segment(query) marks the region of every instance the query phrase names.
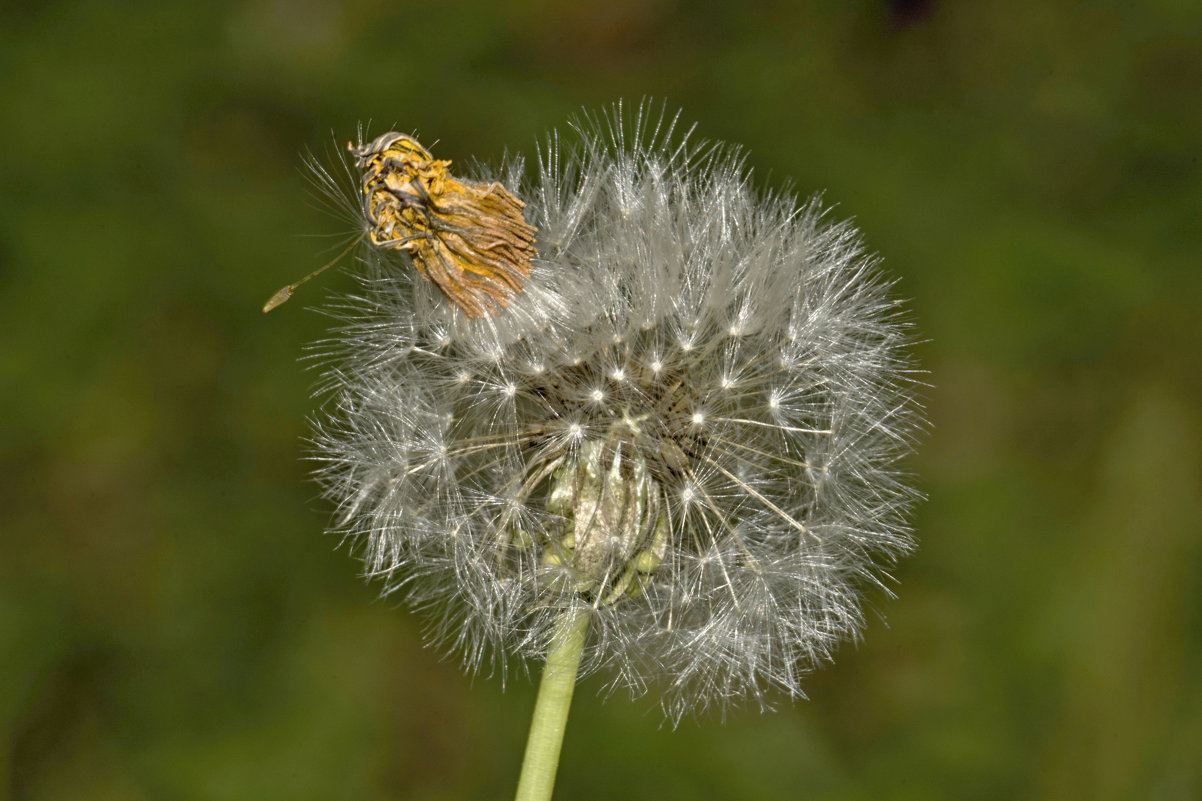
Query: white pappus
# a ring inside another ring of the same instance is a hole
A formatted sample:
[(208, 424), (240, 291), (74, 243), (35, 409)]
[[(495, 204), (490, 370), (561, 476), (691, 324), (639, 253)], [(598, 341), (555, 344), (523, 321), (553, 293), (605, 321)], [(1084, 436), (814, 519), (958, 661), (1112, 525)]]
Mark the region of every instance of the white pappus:
[[(853, 226), (831, 221), (819, 201), (756, 191), (739, 149), (694, 141), (672, 118), (644, 107), (630, 120), (618, 108), (576, 123), (571, 145), (552, 135), (528, 178), (519, 158), (478, 178), (502, 183), (525, 202), (525, 219), (539, 230), (526, 288), (499, 314), (471, 320), (410, 268), (404, 254), (365, 248), (362, 291), (337, 303), (342, 324), (324, 351), (328, 396), (314, 439), (320, 481), (338, 509), (339, 529), (361, 546), (368, 574), (426, 615), (432, 639), (462, 654), (469, 668), (544, 657), (555, 621), (565, 610), (584, 609), (592, 616), (580, 671), (603, 673), (613, 687), (656, 694), (670, 719), (748, 700), (768, 707), (776, 696), (799, 697), (803, 675), (863, 627), (862, 596), (913, 543), (905, 516), (918, 495), (899, 466), (921, 424), (905, 317)], [(334, 193), (342, 183), (322, 170), (318, 180)], [(359, 200), (344, 196), (345, 207), (357, 212)]]

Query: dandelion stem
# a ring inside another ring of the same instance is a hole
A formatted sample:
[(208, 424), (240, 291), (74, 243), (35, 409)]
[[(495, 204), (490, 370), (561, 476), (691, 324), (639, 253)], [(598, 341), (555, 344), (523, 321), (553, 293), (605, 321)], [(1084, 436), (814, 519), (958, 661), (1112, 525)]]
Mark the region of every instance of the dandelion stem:
[(557, 621), (535, 705), (515, 801), (547, 801), (551, 798), (567, 719), (589, 620), (588, 611), (565, 610)]

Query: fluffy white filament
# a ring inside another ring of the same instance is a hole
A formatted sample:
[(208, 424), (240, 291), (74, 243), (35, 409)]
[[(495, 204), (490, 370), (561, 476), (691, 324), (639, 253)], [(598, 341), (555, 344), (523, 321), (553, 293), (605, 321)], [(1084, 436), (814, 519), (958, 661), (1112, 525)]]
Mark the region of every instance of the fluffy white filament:
[[(913, 545), (904, 517), (916, 496), (897, 467), (920, 423), (898, 306), (851, 225), (829, 221), (819, 202), (756, 192), (738, 150), (695, 142), (674, 130), (675, 120), (644, 112), (626, 120), (618, 110), (577, 123), (572, 145), (552, 135), (529, 182), (518, 158), (481, 180), (500, 180), (527, 203), (526, 220), (538, 226), (538, 255), (525, 290), (502, 315), (470, 321), (398, 256), (370, 250), (362, 293), (340, 301), (341, 329), (325, 355), (330, 401), (314, 435), (321, 482), (339, 510), (340, 529), (361, 544), (368, 574), (427, 614), (432, 638), (462, 654), (469, 668), (544, 657), (554, 621), (565, 608), (588, 603), (594, 610), (581, 671), (606, 673), (614, 687), (658, 694), (670, 719), (750, 698), (767, 707), (776, 691), (801, 697), (801, 677), (863, 626), (861, 592)], [(598, 448), (618, 454), (648, 474), (647, 504), (668, 526), (661, 562), (616, 600), (580, 590), (549, 554), (557, 524), (545, 506), (557, 474)], [(322, 170), (318, 179), (336, 194), (342, 181)]]

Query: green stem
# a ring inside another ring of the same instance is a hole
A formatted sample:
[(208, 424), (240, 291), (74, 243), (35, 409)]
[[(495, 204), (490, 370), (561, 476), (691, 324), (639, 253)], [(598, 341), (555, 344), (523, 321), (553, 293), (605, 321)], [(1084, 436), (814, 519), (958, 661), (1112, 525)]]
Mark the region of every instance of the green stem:
[(515, 801), (547, 801), (551, 799), (565, 727), (589, 620), (589, 612), (580, 610), (566, 610), (557, 621), (540, 685), (534, 710)]

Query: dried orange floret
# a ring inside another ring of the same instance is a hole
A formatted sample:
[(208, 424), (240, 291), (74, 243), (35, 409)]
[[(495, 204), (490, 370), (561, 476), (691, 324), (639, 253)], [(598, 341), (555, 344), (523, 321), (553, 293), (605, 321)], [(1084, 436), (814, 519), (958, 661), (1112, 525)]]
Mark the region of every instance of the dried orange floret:
[(499, 183), (488, 184), (461, 180), (449, 173), (450, 160), (437, 160), (412, 136), (391, 131), (369, 143), (348, 147), (362, 173), (363, 202), (370, 240), (376, 247), (407, 251), (420, 275), (432, 281), (471, 318), (498, 313), (523, 286), (530, 273), (537, 229), (523, 218), (524, 203)]

